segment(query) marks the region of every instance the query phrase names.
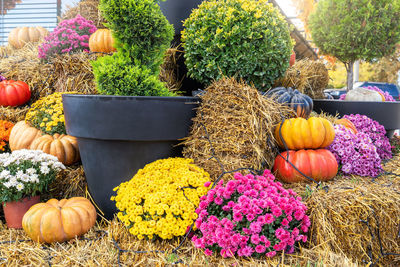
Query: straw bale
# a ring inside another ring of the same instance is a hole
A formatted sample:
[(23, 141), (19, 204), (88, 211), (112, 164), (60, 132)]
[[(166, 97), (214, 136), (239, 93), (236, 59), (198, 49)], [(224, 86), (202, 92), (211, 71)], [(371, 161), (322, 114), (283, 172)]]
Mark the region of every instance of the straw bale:
[(52, 74), (53, 67), (49, 64), (45, 63), (38, 58), (38, 45), (28, 43), (21, 49), (14, 49), (10, 47), (7, 47), (0, 56), (0, 73), (8, 79), (25, 81), (30, 86), (32, 93), (31, 103), (37, 100), (41, 96), (43, 96), (42, 91), (53, 83), (55, 78)]
[[(231, 171), (240, 168), (251, 168), (259, 170), (271, 167), (275, 156), (275, 145), (273, 135), (273, 130), (283, 117), (288, 117), (292, 111), (286, 105), (280, 104), (268, 98), (264, 98), (258, 91), (242, 82), (238, 82), (233, 78), (224, 78), (219, 81), (215, 82), (207, 88), (205, 94), (201, 96), (201, 103), (194, 121), (189, 137), (184, 140), (184, 148), (183, 153), (185, 157), (193, 158), (196, 163), (210, 173), (212, 179), (216, 179), (221, 172), (221, 167), (216, 159), (217, 157), (225, 168), (225, 171)], [(205, 128), (210, 136), (208, 140)], [(216, 158), (209, 158), (214, 155)]]
[(284, 77), (276, 82), (275, 86), (291, 87), (299, 90), (300, 92), (308, 95), (314, 99), (324, 99), (325, 97), (323, 91), (327, 86), (329, 82), (329, 76), (328, 71), (324, 63), (320, 61), (311, 60), (307, 58), (298, 61), (292, 66), (288, 69)]
[(90, 54), (86, 52), (79, 52), (81, 53), (67, 54), (60, 55), (52, 59), (52, 65), (54, 69), (54, 80), (53, 89), (48, 88), (46, 94), (52, 93), (55, 91), (60, 92), (77, 91), (84, 94), (97, 94), (94, 76), (92, 71), (92, 67), (90, 61), (97, 59), (97, 54)]
[(70, 7), (66, 10), (64, 14), (62, 14), (62, 20), (72, 19), (76, 17), (76, 15), (80, 14), (80, 15), (88, 20), (91, 20), (98, 29), (105, 28), (104, 23), (106, 22), (98, 8), (99, 2), (99, 0), (81, 0), (77, 5)]
[[(399, 177), (385, 173), (377, 178), (353, 176), (338, 176), (332, 181), (324, 183), (317, 189), (315, 185), (302, 183), (294, 184), (283, 184), (287, 188), (291, 188), (302, 196), (308, 207), (308, 211), (312, 224), (310, 228), (310, 240), (308, 247), (317, 247), (341, 255), (346, 255), (350, 260), (369, 263), (369, 246), (374, 262), (381, 256), (377, 233), (378, 227), (384, 253), (400, 253), (399, 219), (400, 215), (400, 181)], [(400, 266), (400, 256), (385, 256), (377, 263), (381, 266)], [(400, 157), (397, 156), (384, 166), (385, 171), (400, 174)], [(369, 221), (373, 237), (367, 225), (360, 220)]]

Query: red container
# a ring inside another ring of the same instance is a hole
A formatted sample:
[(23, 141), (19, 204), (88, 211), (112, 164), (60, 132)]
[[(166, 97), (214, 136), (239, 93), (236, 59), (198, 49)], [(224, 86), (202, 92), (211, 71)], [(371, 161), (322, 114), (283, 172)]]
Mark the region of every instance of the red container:
[(15, 201), (3, 203), (3, 209), (6, 221), (8, 228), (22, 229), (22, 219), (24, 215), (29, 209), (32, 206), (40, 202), (40, 196), (36, 196), (32, 197), (27, 197), (22, 199), (18, 201)]

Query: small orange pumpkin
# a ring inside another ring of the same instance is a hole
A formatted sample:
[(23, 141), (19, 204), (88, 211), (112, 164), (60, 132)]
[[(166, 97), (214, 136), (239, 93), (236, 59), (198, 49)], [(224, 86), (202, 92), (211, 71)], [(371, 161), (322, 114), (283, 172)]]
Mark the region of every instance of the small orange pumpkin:
[(30, 145), (30, 149), (35, 150), (41, 150), (46, 153), (57, 157), (59, 161), (66, 165), (71, 165), (79, 160), (80, 158), (79, 150), (76, 137), (71, 136), (62, 134), (63, 135), (57, 134), (52, 135), (54, 136), (48, 135), (44, 135), (35, 139)]
[(69, 199), (63, 199), (59, 201), (55, 199), (51, 199), (45, 203), (40, 203), (33, 206), (25, 213), (22, 222), (22, 226), (27, 235), (33, 240), (42, 243), (63, 242), (84, 234), (90, 230), (95, 225), (97, 214), (95, 209), (91, 202), (87, 199), (82, 197), (74, 197)]
[[(285, 148), (282, 139), (284, 140), (286, 144), (288, 149), (292, 150), (309, 149), (314, 149), (323, 148), (329, 146), (333, 141), (335, 136), (335, 132), (332, 124), (325, 118), (311, 117), (307, 120), (303, 118), (299, 117), (300, 118), (293, 118), (286, 120), (278, 125), (275, 130), (275, 138), (281, 148)], [(282, 140), (280, 136), (281, 131)]]
[(101, 52), (106, 53), (115, 52), (116, 50), (114, 46), (114, 40), (112, 36), (111, 31), (108, 29), (99, 29), (91, 35), (89, 39), (89, 45), (90, 51), (95, 52)]
[(340, 124), (351, 130), (354, 134), (357, 134), (358, 132), (354, 124), (349, 120), (345, 118), (340, 119), (336, 120), (335, 124)]
[(36, 26), (38, 27), (19, 27), (15, 28), (9, 33), (8, 40), (9, 44), (15, 48), (18, 49), (22, 48), (26, 43), (31, 42), (37, 42), (48, 34), (48, 31), (44, 28), (40, 26)]

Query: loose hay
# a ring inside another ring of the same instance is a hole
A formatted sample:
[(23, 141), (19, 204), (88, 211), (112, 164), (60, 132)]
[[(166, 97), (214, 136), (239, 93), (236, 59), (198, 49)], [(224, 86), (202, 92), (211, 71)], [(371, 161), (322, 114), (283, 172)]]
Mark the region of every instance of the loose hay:
[(79, 196), (84, 197), (88, 197), (87, 184), (83, 167), (82, 165), (74, 165), (69, 167), (65, 170), (61, 171), (57, 176), (55, 181), (51, 185), (49, 189), (49, 193), (47, 199), (51, 198), (55, 198), (59, 199)]
[[(130, 234), (122, 224), (114, 220), (110, 222), (102, 221), (92, 230), (84, 236), (86, 240), (79, 238), (61, 244), (57, 243), (44, 247), (32, 241), (22, 242), (17, 240), (29, 239), (22, 230), (7, 230), (5, 226), (0, 223), (0, 241), (15, 241), (10, 243), (0, 243), (0, 263), (9, 266), (25, 266), (29, 265), (38, 266), (90, 266), (118, 266), (118, 260), (122, 266), (167, 266), (175, 264), (189, 266), (287, 266), (321, 266), (354, 267), (358, 266), (347, 258), (321, 249), (301, 249), (298, 253), (290, 255), (280, 255), (272, 259), (247, 259), (243, 258), (225, 259), (219, 256), (207, 257), (201, 250), (194, 248), (189, 240), (185, 241), (182, 247), (175, 254), (172, 250), (178, 246), (180, 240), (150, 242), (146, 241), (140, 241)], [(133, 253), (129, 251), (120, 254), (120, 259), (116, 244), (123, 250), (148, 251), (151, 253)]]
[(172, 48), (168, 49), (164, 57), (164, 61), (162, 65), (160, 67), (160, 72), (159, 77), (160, 81), (164, 82), (166, 86), (170, 91), (173, 91), (178, 92), (182, 85), (183, 79), (179, 79), (179, 73), (178, 69), (179, 67), (177, 62), (180, 57), (183, 56), (183, 52), (179, 48), (181, 47), (175, 47), (177, 48)]
[(80, 14), (80, 15), (88, 20), (91, 20), (98, 29), (105, 28), (104, 23), (106, 22), (98, 8), (99, 2), (99, 0), (82, 0), (75, 6), (69, 8), (62, 16), (62, 20), (72, 19), (76, 17), (76, 15)]
[(298, 89), (301, 92), (310, 96), (314, 99), (324, 99), (325, 97), (323, 91), (327, 86), (329, 82), (329, 76), (328, 71), (324, 63), (320, 61), (316, 61), (308, 59), (303, 59), (298, 61), (291, 67), (287, 71), (284, 77), (276, 82), (276, 86), (290, 87)]
[[(193, 158), (196, 163), (210, 173), (212, 179), (216, 179), (221, 172), (221, 167), (215, 158), (209, 158), (214, 155), (220, 160), (226, 171), (231, 171), (240, 168), (251, 168), (259, 170), (271, 167), (275, 156), (274, 146), (273, 130), (283, 117), (288, 117), (291, 112), (290, 108), (267, 98), (262, 97), (257, 90), (247, 85), (243, 82), (238, 82), (233, 78), (224, 78), (219, 81), (215, 82), (206, 89), (206, 93), (201, 98), (202, 102), (197, 112), (189, 137), (183, 142), (185, 146), (183, 151), (184, 157)], [(212, 146), (211, 146), (204, 128), (207, 130)]]

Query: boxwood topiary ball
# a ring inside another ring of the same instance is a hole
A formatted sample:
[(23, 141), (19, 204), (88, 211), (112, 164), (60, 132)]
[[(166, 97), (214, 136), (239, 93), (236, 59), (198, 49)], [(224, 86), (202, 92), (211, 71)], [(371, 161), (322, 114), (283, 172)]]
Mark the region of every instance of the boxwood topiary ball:
[(281, 13), (265, 0), (210, 0), (202, 3), (184, 23), (185, 29), (182, 33), (182, 38), (189, 75), (200, 82), (208, 85), (213, 80), (217, 80), (223, 76), (234, 76), (238, 78), (242, 78), (249, 83), (253, 83), (257, 89), (262, 90), (269, 88), (276, 79), (283, 76), (289, 65), (289, 61), (293, 46), (288, 25)]

